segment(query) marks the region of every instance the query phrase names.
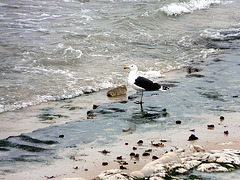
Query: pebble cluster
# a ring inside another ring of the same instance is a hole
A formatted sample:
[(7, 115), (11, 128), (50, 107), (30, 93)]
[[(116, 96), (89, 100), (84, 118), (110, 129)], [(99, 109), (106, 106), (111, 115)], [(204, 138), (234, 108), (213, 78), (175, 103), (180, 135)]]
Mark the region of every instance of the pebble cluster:
[(226, 150), (214, 150), (207, 152), (205, 152), (204, 148), (200, 146), (196, 145), (189, 145), (187, 150), (179, 149), (175, 152), (171, 152), (165, 153), (162, 157), (147, 164), (139, 171), (134, 171), (129, 174), (121, 170), (117, 169), (108, 170), (104, 171), (95, 178), (95, 180), (108, 180), (121, 179), (132, 180), (142, 178), (153, 180), (157, 179), (168, 178), (173, 178), (173, 176), (190, 173), (194, 169), (200, 172), (228, 172), (236, 169), (240, 167), (240, 150), (224, 149)]

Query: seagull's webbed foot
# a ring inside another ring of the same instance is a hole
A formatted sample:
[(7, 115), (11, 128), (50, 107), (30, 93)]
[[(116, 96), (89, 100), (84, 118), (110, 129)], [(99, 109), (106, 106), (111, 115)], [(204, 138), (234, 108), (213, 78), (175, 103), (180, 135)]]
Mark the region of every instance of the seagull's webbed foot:
[(143, 102), (141, 101), (136, 101), (135, 104), (143, 104)]

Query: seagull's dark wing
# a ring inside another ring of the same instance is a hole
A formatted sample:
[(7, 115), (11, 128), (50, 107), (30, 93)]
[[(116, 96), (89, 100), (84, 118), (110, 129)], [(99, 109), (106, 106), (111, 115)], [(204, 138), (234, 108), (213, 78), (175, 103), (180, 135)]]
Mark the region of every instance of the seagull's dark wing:
[(134, 84), (145, 89), (146, 91), (150, 91), (159, 90), (161, 86), (157, 83), (154, 83), (150, 80), (146, 78), (139, 76), (135, 81), (135, 83)]

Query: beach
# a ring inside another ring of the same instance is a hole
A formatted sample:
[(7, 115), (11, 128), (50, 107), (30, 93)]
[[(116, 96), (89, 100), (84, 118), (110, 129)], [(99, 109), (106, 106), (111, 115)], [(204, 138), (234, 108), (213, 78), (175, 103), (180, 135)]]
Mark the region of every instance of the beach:
[[(121, 0), (81, 1), (77, 0), (29, 1), (21, 0), (17, 2), (3, 0), (0, 4), (0, 160), (0, 179), (10, 180), (33, 179), (37, 180), (74, 178), (101, 179), (121, 177), (134, 179), (133, 172), (140, 178), (211, 179), (238, 179), (240, 163), (239, 142), (240, 69), (239, 52), (240, 47), (239, 0), (186, 0), (178, 1), (172, 0), (164, 1)], [(137, 65), (140, 75), (169, 88), (167, 91), (145, 91), (142, 105), (134, 103), (140, 100), (141, 93), (135, 91), (127, 84), (128, 70), (123, 68), (132, 64)], [(127, 87), (126, 95), (114, 97), (107, 97), (108, 91), (120, 87)]]

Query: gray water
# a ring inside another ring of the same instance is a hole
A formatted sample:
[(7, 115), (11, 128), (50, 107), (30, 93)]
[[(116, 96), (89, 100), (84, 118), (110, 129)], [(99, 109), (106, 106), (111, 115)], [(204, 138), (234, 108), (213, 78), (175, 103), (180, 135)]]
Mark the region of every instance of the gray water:
[(219, 30), (239, 30), (239, 0), (192, 0), (188, 1), (164, 0), (153, 1), (133, 0), (111, 0), (91, 1), (72, 0), (48, 1), (22, 0), (18, 1), (10, 0), (1, 0), (0, 5), (0, 106), (0, 112), (9, 111), (52, 100), (56, 100), (78, 96), (86, 92), (91, 92), (119, 85), (126, 84), (126, 72), (123, 71), (123, 67), (133, 63), (138, 65), (141, 70), (147, 72), (145, 75), (154, 79), (169, 71), (180, 68), (194, 61), (202, 60), (214, 51), (216, 47), (209, 47), (206, 38), (218, 38)]

